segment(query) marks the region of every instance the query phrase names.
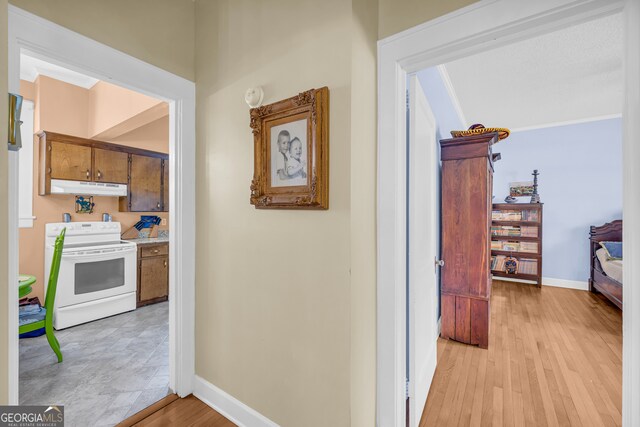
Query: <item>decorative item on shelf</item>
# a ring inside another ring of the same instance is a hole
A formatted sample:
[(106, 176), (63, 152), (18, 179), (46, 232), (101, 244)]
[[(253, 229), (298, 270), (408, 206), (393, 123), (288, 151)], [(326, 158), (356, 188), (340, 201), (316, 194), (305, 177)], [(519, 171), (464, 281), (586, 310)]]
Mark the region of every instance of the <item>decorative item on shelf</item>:
[(23, 97), (15, 94), (9, 93), (8, 98), (9, 107), (8, 114), (8, 148), (12, 151), (18, 151), (22, 146), (20, 127), (22, 123), (21, 119), (21, 112)]
[(518, 270), (518, 261), (516, 258), (512, 257), (507, 257), (504, 262), (505, 268), (505, 272), (509, 274), (516, 274)]
[(250, 187), (250, 203), (259, 209), (328, 209), (329, 157), (329, 91), (327, 87), (311, 89), (295, 96), (275, 103), (250, 109), (250, 124), (254, 137), (254, 175)]
[(538, 177), (539, 173), (537, 169), (535, 169), (532, 174), (534, 176), (533, 187), (533, 191), (531, 195), (531, 199), (530, 203), (540, 203), (540, 197), (538, 193)]
[(93, 209), (95, 205), (93, 201), (93, 196), (75, 196), (75, 212), (81, 214), (93, 213)]
[[(145, 237), (158, 237), (158, 231), (157, 226), (160, 224), (162, 219), (160, 217), (153, 215), (142, 215), (140, 220), (130, 228), (121, 234), (121, 239), (128, 239), (139, 238), (144, 234)], [(149, 232), (143, 232), (144, 229), (149, 229)]]
[(478, 135), (497, 132), (500, 140), (507, 138), (510, 134), (510, 130), (506, 128), (487, 128), (482, 124), (472, 124), (468, 130), (455, 130), (450, 132), (454, 138), (467, 136)]
[(509, 195), (503, 200), (507, 203), (512, 204), (517, 203), (517, 199), (516, 198)]
[(534, 185), (533, 181), (527, 181), (523, 182), (509, 182), (509, 193), (511, 197), (520, 197), (531, 196), (533, 193), (533, 185)]

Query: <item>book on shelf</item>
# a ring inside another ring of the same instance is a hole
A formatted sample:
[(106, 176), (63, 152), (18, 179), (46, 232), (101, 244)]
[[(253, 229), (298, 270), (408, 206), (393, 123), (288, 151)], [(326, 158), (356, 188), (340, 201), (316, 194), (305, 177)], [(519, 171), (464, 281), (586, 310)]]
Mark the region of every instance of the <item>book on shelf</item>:
[(492, 210), (492, 221), (530, 221), (535, 222), (539, 221), (539, 212), (536, 210), (523, 210)]
[(521, 226), (491, 226), (491, 234), (498, 236), (507, 236), (519, 237), (521, 234)]
[(492, 239), (491, 244), (491, 250), (502, 250), (502, 241), (493, 241)]
[[(521, 274), (536, 275), (537, 273), (538, 263), (536, 259), (519, 258), (518, 261), (517, 274)], [(496, 255), (491, 257), (491, 271), (505, 272), (505, 262), (508, 257), (504, 255)]]
[(521, 242), (520, 243), (520, 252), (524, 252), (537, 253), (538, 251), (538, 243), (536, 242), (527, 242), (523, 241)]
[(521, 236), (524, 237), (538, 237), (538, 227), (536, 226), (522, 226), (520, 230)]
[(492, 220), (497, 221), (518, 221), (522, 220), (522, 211), (508, 211), (492, 210)]
[(518, 273), (523, 274), (536, 275), (538, 267), (537, 260), (523, 258), (519, 260), (518, 267)]
[(498, 255), (496, 256), (492, 256), (491, 259), (491, 270), (496, 271), (505, 271), (505, 264), (506, 256), (504, 255)]
[(538, 237), (538, 226), (502, 226), (491, 226), (491, 233), (493, 236), (512, 237)]
[(502, 249), (502, 250), (507, 251), (518, 251), (520, 250), (520, 246), (519, 242), (510, 242), (506, 241), (508, 242), (503, 242)]
[(535, 222), (539, 221), (539, 211), (537, 210), (523, 210), (521, 213), (522, 221), (530, 221)]

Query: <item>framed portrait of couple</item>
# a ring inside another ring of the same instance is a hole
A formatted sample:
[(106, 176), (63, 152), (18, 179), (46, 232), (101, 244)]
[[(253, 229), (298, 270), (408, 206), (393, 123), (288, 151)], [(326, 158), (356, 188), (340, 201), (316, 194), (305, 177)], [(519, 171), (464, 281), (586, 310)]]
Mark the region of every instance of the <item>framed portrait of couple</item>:
[(250, 109), (250, 124), (254, 137), (254, 176), (250, 187), (251, 191), (250, 203), (261, 209), (328, 209), (329, 199), (328, 190), (329, 176), (329, 92), (327, 87), (302, 92), (296, 96), (272, 104)]

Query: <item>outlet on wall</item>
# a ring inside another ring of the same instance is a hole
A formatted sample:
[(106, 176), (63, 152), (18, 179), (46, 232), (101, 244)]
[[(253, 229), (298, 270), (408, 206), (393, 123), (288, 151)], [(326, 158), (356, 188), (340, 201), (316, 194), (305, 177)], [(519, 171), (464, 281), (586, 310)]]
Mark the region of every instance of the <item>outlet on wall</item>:
[(167, 224), (167, 220), (166, 218), (162, 218), (161, 221), (161, 225), (166, 226)]

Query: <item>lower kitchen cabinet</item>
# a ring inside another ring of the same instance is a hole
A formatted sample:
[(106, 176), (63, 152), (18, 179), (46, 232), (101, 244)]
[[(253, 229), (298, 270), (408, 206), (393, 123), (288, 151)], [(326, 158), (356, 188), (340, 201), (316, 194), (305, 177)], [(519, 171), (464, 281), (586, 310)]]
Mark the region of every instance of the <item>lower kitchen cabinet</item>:
[(169, 269), (169, 243), (151, 244), (139, 245), (138, 252), (137, 307), (168, 300), (169, 282), (169, 277), (168, 273)]

